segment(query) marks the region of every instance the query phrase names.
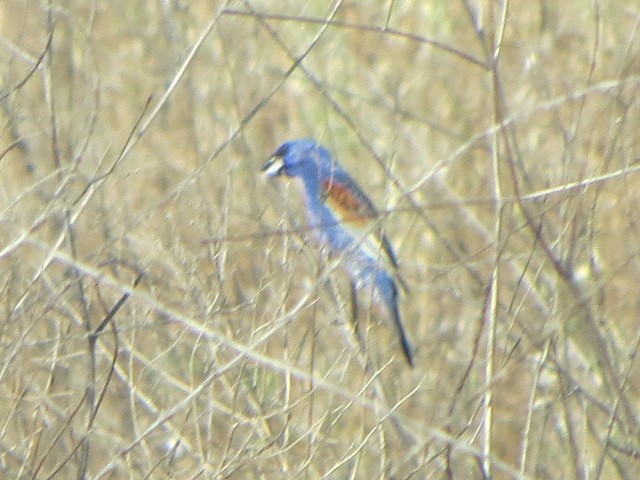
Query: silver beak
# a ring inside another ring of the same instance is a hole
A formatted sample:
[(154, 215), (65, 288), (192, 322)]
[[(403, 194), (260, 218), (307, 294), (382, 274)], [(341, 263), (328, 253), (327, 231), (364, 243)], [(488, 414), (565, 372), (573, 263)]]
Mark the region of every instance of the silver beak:
[(267, 174), (265, 175), (272, 177), (277, 176), (282, 174), (284, 169), (284, 163), (282, 157), (271, 157), (264, 165), (261, 170)]

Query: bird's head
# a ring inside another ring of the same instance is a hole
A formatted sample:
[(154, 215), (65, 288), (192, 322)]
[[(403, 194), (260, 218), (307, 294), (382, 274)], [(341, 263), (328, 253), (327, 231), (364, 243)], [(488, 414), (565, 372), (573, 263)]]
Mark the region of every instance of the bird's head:
[(298, 177), (304, 180), (323, 178), (332, 174), (338, 167), (335, 161), (327, 149), (322, 146), (315, 139), (298, 139), (285, 142), (274, 152), (269, 160), (261, 169), (270, 177), (285, 175), (289, 177)]

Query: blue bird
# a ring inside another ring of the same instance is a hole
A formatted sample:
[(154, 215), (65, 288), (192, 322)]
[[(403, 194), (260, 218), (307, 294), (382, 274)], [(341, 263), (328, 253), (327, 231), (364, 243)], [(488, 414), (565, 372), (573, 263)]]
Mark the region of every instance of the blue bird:
[(270, 177), (283, 175), (301, 180), (303, 185), (305, 203), (309, 226), (321, 243), (325, 245), (340, 258), (351, 278), (353, 289), (373, 291), (373, 300), (384, 308), (393, 324), (404, 355), (410, 366), (414, 366), (413, 351), (402, 323), (398, 305), (398, 291), (396, 279), (397, 262), (393, 249), (381, 230), (378, 212), (370, 199), (327, 149), (312, 139), (298, 139), (284, 142), (261, 169)]

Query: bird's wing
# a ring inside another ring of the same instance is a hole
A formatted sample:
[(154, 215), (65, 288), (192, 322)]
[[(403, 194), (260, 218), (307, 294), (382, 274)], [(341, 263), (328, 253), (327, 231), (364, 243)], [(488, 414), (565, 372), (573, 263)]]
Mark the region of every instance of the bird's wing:
[(355, 238), (361, 248), (373, 259), (388, 263), (392, 270), (397, 270), (397, 261), (392, 248), (388, 240), (384, 235), (378, 221), (379, 214), (372, 202), (357, 184), (346, 174), (334, 176), (322, 182), (323, 201), (333, 214), (338, 222)]

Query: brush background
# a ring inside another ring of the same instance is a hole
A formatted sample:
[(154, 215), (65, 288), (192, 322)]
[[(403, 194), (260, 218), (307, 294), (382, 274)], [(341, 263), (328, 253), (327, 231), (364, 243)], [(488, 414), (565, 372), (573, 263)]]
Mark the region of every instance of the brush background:
[[(346, 1), (342, 2), (24, 1), (0, 1), (0, 299), (0, 470), (4, 478), (438, 478), (555, 479), (638, 478), (640, 474), (640, 369), (635, 358), (640, 338), (639, 165), (640, 4), (635, 1)], [(358, 319), (364, 349), (352, 333), (346, 278), (307, 241), (301, 204), (292, 185), (264, 180), (258, 169), (282, 140), (312, 135), (330, 148), (374, 199), (410, 290), (400, 301), (405, 324), (418, 353), (413, 371), (404, 362), (390, 327), (375, 317)], [(88, 338), (125, 294), (130, 295), (92, 344)], [(188, 55), (211, 21), (214, 25), (191, 59)], [(251, 10), (288, 19), (236, 14)]]

